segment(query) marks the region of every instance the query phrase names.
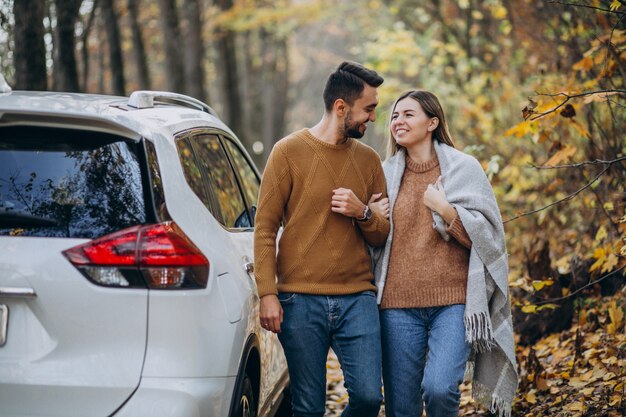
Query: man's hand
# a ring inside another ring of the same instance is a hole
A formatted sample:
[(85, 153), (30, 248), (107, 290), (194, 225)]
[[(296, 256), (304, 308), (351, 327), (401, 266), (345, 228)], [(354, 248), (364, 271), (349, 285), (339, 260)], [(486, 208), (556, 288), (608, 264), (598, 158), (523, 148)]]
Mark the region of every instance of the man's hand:
[(331, 204), (331, 211), (345, 215), (345, 216), (359, 219), (363, 217), (365, 208), (365, 204), (354, 194), (352, 190), (343, 188), (334, 189)]
[(388, 219), (389, 215), (390, 207), (388, 198), (381, 198), (383, 193), (377, 193), (373, 194), (368, 203), (368, 205), (373, 212), (383, 217)]
[(260, 301), (260, 323), (263, 328), (278, 334), (281, 330), (281, 326), (283, 319), (283, 310), (278, 297), (274, 294), (269, 294), (262, 297)]

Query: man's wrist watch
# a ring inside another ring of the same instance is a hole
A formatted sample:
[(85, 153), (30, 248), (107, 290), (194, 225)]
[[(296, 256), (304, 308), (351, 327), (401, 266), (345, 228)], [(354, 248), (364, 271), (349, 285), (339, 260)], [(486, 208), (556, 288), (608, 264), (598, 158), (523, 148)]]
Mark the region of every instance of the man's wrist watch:
[(368, 221), (372, 216), (372, 212), (368, 205), (365, 205), (365, 208), (363, 213), (363, 217), (359, 218), (356, 219), (359, 221)]

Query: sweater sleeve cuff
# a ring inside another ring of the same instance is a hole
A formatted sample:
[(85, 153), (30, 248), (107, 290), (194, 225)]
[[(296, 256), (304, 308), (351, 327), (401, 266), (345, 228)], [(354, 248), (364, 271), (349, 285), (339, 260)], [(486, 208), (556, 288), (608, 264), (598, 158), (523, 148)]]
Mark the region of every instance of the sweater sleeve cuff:
[(366, 242), (372, 246), (380, 246), (385, 243), (390, 230), (389, 220), (382, 216), (372, 212), (372, 218), (367, 221), (358, 222), (359, 227), (365, 238)]
[(275, 294), (273, 295), (278, 295), (277, 285), (275, 283), (268, 280), (258, 281), (257, 279), (257, 291), (260, 298), (266, 295)]
[(468, 235), (458, 214), (458, 212), (455, 217), (451, 223), (447, 226), (446, 231), (456, 239), (460, 243), (467, 248), (471, 248), (471, 240)]
[(450, 234), (457, 236), (462, 235), (465, 230), (463, 226), (459, 216), (458, 213), (457, 213), (452, 222), (447, 226), (446, 231)]

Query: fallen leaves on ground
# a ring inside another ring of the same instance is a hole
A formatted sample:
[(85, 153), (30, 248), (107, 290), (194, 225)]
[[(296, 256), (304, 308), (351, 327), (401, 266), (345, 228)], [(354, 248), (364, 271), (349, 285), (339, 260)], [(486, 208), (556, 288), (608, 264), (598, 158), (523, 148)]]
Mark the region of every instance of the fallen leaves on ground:
[(325, 416), (340, 416), (341, 412), (347, 404), (348, 393), (343, 383), (343, 374), (336, 356), (332, 350), (329, 353), (327, 361), (327, 387), (326, 410)]
[(577, 417), (614, 417), (626, 415), (626, 337), (623, 317), (624, 289), (613, 297), (586, 299), (580, 311), (578, 320), (571, 329), (545, 337), (532, 346), (517, 348), (517, 356), (520, 373), (520, 386), (514, 406), (514, 415), (527, 417), (536, 416)]

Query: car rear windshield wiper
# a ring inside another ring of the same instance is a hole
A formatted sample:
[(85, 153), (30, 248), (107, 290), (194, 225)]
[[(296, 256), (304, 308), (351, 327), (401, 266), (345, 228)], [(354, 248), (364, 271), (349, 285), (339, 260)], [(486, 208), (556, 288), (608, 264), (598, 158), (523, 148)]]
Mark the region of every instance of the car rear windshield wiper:
[(36, 227), (57, 226), (57, 221), (43, 217), (7, 211), (0, 211), (0, 228), (27, 227)]

